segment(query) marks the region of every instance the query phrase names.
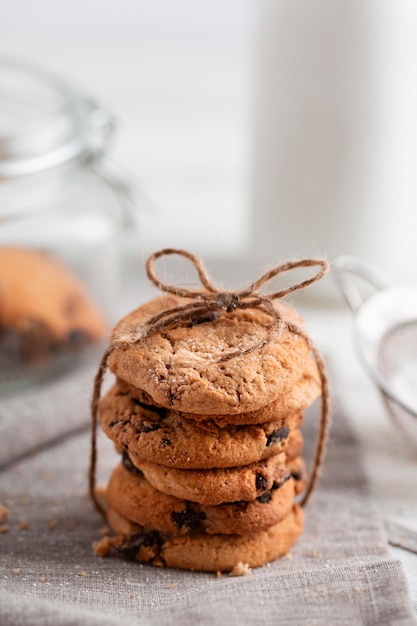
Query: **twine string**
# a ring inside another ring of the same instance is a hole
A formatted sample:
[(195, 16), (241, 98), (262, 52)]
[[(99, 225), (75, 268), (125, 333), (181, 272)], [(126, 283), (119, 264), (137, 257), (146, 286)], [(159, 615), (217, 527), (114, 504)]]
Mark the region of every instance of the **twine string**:
[[(146, 263), (146, 270), (149, 280), (161, 291), (188, 299), (186, 303), (163, 311), (153, 316), (145, 323), (127, 333), (119, 333), (104, 352), (95, 377), (91, 405), (91, 450), (89, 474), (89, 485), (90, 495), (97, 509), (104, 515), (104, 509), (98, 499), (95, 488), (96, 480), (97, 450), (96, 436), (97, 432), (98, 408), (104, 376), (106, 372), (110, 355), (117, 349), (125, 350), (151, 335), (166, 329), (189, 325), (208, 313), (230, 313), (239, 309), (256, 309), (264, 312), (272, 319), (265, 337), (246, 348), (210, 356), (210, 362), (222, 362), (260, 350), (280, 336), (284, 329), (296, 334), (304, 339), (315, 359), (320, 379), (322, 395), (320, 424), (315, 454), (308, 483), (300, 504), (304, 507), (309, 500), (317, 481), (322, 464), (326, 445), (329, 423), (329, 386), (324, 361), (309, 337), (298, 325), (285, 319), (274, 305), (273, 301), (306, 287), (321, 279), (329, 270), (329, 264), (323, 259), (307, 259), (286, 262), (271, 269), (247, 287), (239, 291), (222, 291), (212, 283), (200, 258), (185, 250), (166, 248), (151, 254)], [(196, 270), (203, 288), (196, 290), (169, 284), (162, 281), (155, 270), (155, 263), (159, 258), (174, 255), (188, 259)], [(265, 294), (259, 291), (261, 287), (277, 276), (295, 269), (317, 267), (318, 271), (311, 277), (274, 292)]]

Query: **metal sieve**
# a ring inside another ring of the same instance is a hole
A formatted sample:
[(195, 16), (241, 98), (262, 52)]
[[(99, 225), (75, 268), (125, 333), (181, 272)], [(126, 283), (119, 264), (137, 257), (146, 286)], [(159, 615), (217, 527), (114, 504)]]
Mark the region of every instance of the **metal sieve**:
[[(381, 272), (359, 259), (348, 256), (339, 256), (332, 263), (332, 270), (337, 284), (354, 315), (354, 332), (356, 347), (363, 363), (371, 378), (381, 391), (390, 413), (397, 424), (417, 443), (417, 285), (395, 285)], [(363, 296), (364, 288), (368, 290), (367, 297)], [(362, 291), (357, 285), (362, 282)]]

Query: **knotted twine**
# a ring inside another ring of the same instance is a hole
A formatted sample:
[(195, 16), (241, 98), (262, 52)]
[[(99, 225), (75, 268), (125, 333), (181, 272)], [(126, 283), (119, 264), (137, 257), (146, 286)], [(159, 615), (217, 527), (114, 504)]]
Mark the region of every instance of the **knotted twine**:
[[(221, 291), (211, 282), (201, 259), (189, 252), (181, 249), (166, 248), (151, 254), (146, 263), (146, 271), (149, 279), (159, 290), (184, 298), (191, 299), (187, 303), (165, 310), (153, 316), (145, 323), (129, 332), (118, 333), (104, 352), (95, 378), (91, 406), (91, 452), (89, 474), (89, 483), (90, 495), (97, 509), (105, 516), (105, 512), (98, 499), (95, 488), (96, 478), (97, 451), (96, 436), (98, 416), (98, 408), (103, 380), (108, 364), (109, 357), (116, 349), (125, 350), (157, 332), (188, 325), (213, 312), (227, 314), (240, 309), (255, 309), (263, 311), (271, 317), (272, 322), (265, 337), (246, 348), (210, 356), (210, 363), (216, 362), (220, 363), (261, 350), (272, 342), (278, 339), (284, 330), (294, 333), (304, 339), (315, 359), (321, 383), (321, 415), (315, 455), (313, 461), (308, 484), (299, 504), (304, 507), (309, 500), (316, 484), (323, 461), (327, 438), (329, 422), (329, 387), (325, 364), (321, 355), (309, 337), (297, 324), (284, 318), (280, 312), (274, 305), (274, 300), (280, 299), (291, 293), (305, 288), (325, 276), (330, 271), (327, 261), (320, 259), (307, 259), (286, 262), (271, 269), (246, 288), (239, 291)], [(160, 279), (155, 270), (155, 263), (159, 258), (171, 255), (177, 255), (188, 259), (193, 265), (205, 290), (194, 290), (164, 283)], [(307, 268), (317, 266), (321, 268), (312, 277), (269, 294), (260, 293), (259, 289), (274, 277), (297, 268)]]

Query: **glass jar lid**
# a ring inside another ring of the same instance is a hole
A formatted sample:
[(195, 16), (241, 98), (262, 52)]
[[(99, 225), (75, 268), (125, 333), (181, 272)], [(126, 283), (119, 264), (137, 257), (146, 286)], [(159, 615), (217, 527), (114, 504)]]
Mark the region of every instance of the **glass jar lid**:
[(48, 73), (21, 62), (0, 57), (0, 179), (9, 178), (38, 173), (74, 160), (94, 158), (106, 150), (114, 129), (114, 120), (110, 114), (91, 100), (83, 97), (62, 80)]

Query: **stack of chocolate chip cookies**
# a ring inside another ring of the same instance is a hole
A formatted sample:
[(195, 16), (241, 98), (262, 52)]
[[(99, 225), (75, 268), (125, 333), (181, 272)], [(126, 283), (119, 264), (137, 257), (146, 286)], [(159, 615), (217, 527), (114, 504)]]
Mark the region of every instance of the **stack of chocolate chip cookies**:
[[(299, 428), (305, 410), (321, 393), (320, 377), (306, 335), (290, 329), (303, 326), (300, 317), (282, 301), (273, 302), (279, 314), (291, 323), (257, 351), (249, 348), (263, 341), (271, 329), (271, 317), (263, 309), (247, 308), (222, 313), (210, 312), (173, 328), (168, 325), (145, 336), (138, 342), (122, 342), (119, 338), (130, 337), (157, 314), (184, 305), (184, 299), (169, 293), (138, 308), (119, 322), (113, 332), (113, 341), (118, 340), (109, 353), (108, 364), (117, 380), (98, 405), (101, 426), (120, 454), (120, 462), (111, 475), (105, 494), (105, 515), (115, 534), (111, 544), (128, 557), (145, 563), (201, 571), (230, 571), (237, 567), (257, 567), (287, 553), (303, 530), (303, 510), (294, 503), (294, 496), (304, 488), (305, 468), (301, 457), (303, 442)], [(235, 357), (222, 360), (220, 356), (233, 352)]]

